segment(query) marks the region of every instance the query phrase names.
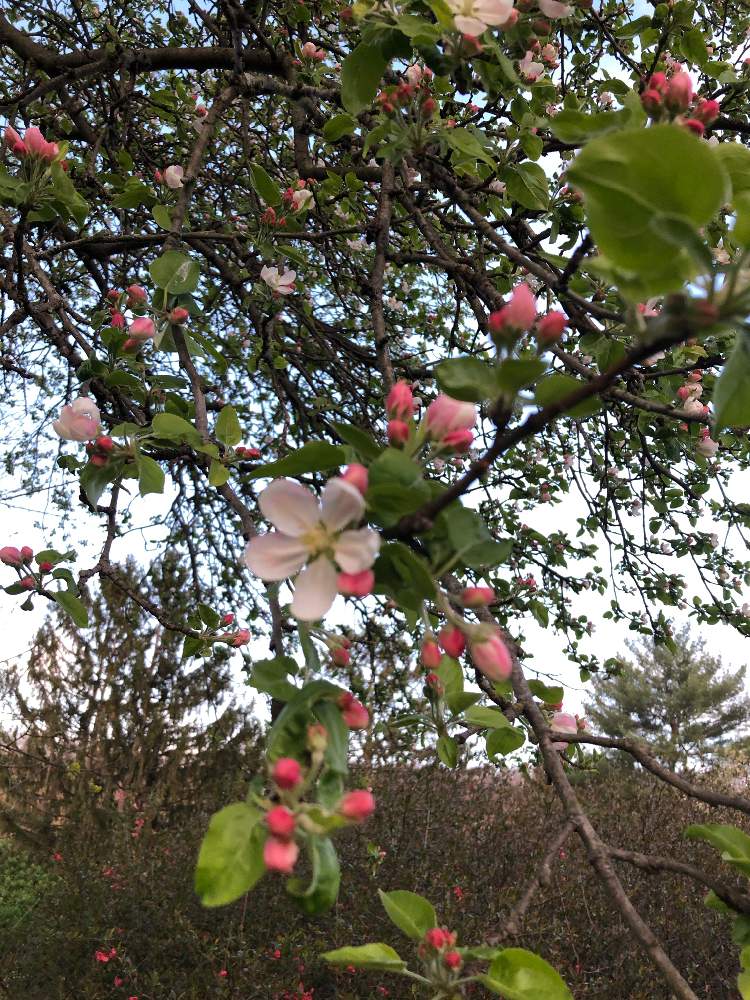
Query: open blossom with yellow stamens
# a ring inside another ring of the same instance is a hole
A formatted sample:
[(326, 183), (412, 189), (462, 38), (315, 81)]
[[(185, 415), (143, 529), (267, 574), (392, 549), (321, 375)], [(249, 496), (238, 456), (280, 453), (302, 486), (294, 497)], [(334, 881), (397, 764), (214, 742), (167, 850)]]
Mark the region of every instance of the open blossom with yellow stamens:
[(321, 618), (330, 608), (338, 592), (339, 570), (352, 575), (371, 568), (379, 552), (380, 536), (370, 528), (346, 529), (361, 519), (365, 509), (365, 502), (359, 490), (344, 479), (337, 477), (327, 483), (319, 503), (313, 493), (296, 482), (285, 479), (275, 480), (259, 497), (260, 510), (277, 530), (251, 539), (246, 548), (244, 560), (249, 569), (263, 580), (276, 581), (297, 576), (291, 610), (297, 618), (309, 621)]

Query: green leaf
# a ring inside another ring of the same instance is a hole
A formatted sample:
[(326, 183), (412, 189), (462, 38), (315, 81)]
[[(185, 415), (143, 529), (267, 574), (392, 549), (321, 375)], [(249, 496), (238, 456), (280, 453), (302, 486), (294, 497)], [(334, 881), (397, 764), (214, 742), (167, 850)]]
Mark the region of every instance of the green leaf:
[(340, 114), (334, 116), (327, 121), (323, 128), (322, 133), (325, 140), (329, 142), (335, 142), (347, 135), (352, 134), (358, 125), (357, 121), (352, 115), (346, 114)]
[(750, 877), (750, 836), (734, 826), (719, 824), (698, 824), (687, 827), (684, 835), (691, 839), (701, 839), (706, 841), (719, 851), (723, 860), (744, 874)]
[(341, 98), (344, 109), (353, 115), (357, 115), (372, 103), (380, 86), (380, 82), (389, 61), (383, 52), (380, 45), (360, 42), (345, 59), (341, 68)]
[(573, 1000), (572, 994), (558, 973), (541, 957), (524, 949), (516, 948), (509, 948), (501, 951), (492, 962), (486, 975), (481, 975), (477, 978), (491, 991), (500, 994), (507, 1000)]
[(203, 442), (200, 434), (194, 425), (176, 414), (164, 412), (156, 414), (152, 421), (151, 430), (156, 437), (180, 443), (186, 443), (194, 447), (200, 446)]
[(730, 179), (732, 190), (734, 196), (750, 190), (750, 150), (736, 142), (725, 142), (714, 148), (714, 152), (721, 162)]
[(497, 729), (510, 727), (510, 722), (499, 708), (492, 708), (480, 706), (473, 706), (467, 710), (464, 716), (465, 721), (469, 724), (485, 728)]
[(287, 891), (294, 899), (300, 909), (306, 914), (311, 916), (321, 913), (333, 906), (337, 899), (340, 880), (340, 869), (335, 849), (330, 838), (311, 837), (306, 844), (312, 867), (312, 873), (309, 884), (304, 888), (302, 878), (293, 878), (288, 881), (286, 887)]
[(200, 273), (200, 267), (198, 262), (179, 252), (170, 250), (166, 252), (152, 262), (149, 268), (149, 272), (155, 284), (160, 288), (174, 295), (178, 295), (194, 291), (197, 286)]
[(588, 223), (598, 247), (611, 264), (623, 271), (619, 286), (626, 294), (639, 297), (676, 290), (700, 270), (691, 254), (654, 231), (650, 222), (655, 215), (678, 217), (694, 230), (709, 222), (727, 199), (728, 178), (721, 159), (712, 148), (682, 127), (662, 123), (646, 129), (631, 129), (602, 136), (589, 142), (568, 169), (569, 182), (583, 192)]
[(144, 204), (149, 207), (156, 202), (152, 189), (141, 181), (136, 179), (129, 179), (121, 192), (112, 199), (112, 205), (118, 208), (129, 209), (139, 207)]
[(246, 477), (251, 480), (259, 478), (275, 478), (285, 476), (295, 476), (306, 473), (322, 471), (341, 466), (345, 461), (345, 453), (341, 447), (325, 442), (314, 442), (307, 443), (287, 456), (274, 462), (255, 467)]
[(592, 114), (586, 114), (578, 110), (570, 108), (563, 108), (559, 113), (550, 119), (549, 124), (550, 131), (563, 142), (572, 143), (584, 142), (595, 137), (612, 131), (619, 130), (629, 125), (639, 125), (639, 116), (634, 114), (632, 108), (626, 108), (613, 112), (599, 112)]
[(229, 446), (233, 446), (239, 443), (242, 438), (242, 434), (240, 425), (236, 411), (231, 405), (225, 405), (221, 410), (216, 420), (214, 432), (217, 439), (224, 444)]
[(96, 506), (104, 490), (116, 477), (116, 473), (110, 463), (103, 466), (96, 466), (89, 461), (80, 474), (81, 487), (92, 506)]
[(493, 365), (474, 357), (460, 357), (440, 362), (435, 371), (438, 383), (442, 391), (456, 399), (472, 402), (479, 402), (486, 399), (494, 399), (498, 392), (496, 380), (496, 370)]
[(421, 895), (405, 890), (396, 890), (389, 892), (378, 890), (379, 898), (390, 920), (406, 935), (414, 940), (421, 941), (427, 931), (437, 926), (437, 918), (435, 910), (431, 903)]
[(548, 179), (543, 169), (539, 164), (529, 161), (509, 167), (504, 174), (507, 195), (515, 202), (530, 210), (543, 210), (548, 207), (549, 199)]
[(467, 158), (471, 161), (479, 160), (485, 162), (495, 170), (496, 162), (482, 143), (480, 137), (485, 138), (483, 133), (473, 129), (461, 128), (454, 128), (444, 131), (444, 138), (448, 146), (463, 158)]
[(454, 739), (447, 734), (443, 734), (437, 739), (436, 750), (439, 760), (447, 767), (453, 769), (458, 765), (458, 745)]
[[(559, 373), (555, 373), (541, 380), (537, 385), (535, 395), (535, 401), (542, 407), (547, 407), (558, 402), (571, 394), (584, 384), (580, 380), (570, 375)], [(583, 400), (563, 412), (575, 417), (589, 416), (599, 411), (603, 405), (601, 400), (595, 396)]]
[(695, 27), (683, 35), (680, 43), (680, 47), (683, 55), (692, 63), (702, 67), (707, 62), (709, 57), (705, 39), (703, 34), (699, 28)]
[(271, 658), (254, 662), (252, 671), (249, 681), (250, 685), (262, 693), (266, 693), (279, 700), (288, 701), (297, 695), (299, 689), (286, 679), (289, 673), (295, 674), (297, 670), (297, 664), (291, 657), (283, 656)]
[(138, 470), (139, 490), (142, 496), (153, 493), (160, 494), (164, 492), (165, 478), (165, 474), (159, 463), (150, 457), (137, 452), (135, 456), (136, 466)]
[(370, 461), (376, 459), (384, 449), (368, 434), (359, 428), (349, 424), (336, 422), (331, 422), (332, 427), (342, 440), (353, 447), (363, 459)]
[(230, 479), (231, 471), (227, 466), (216, 460), (212, 460), (209, 467), (209, 474), (208, 479), (210, 486), (219, 487), (225, 484)]
[[(375, 569), (377, 580), (396, 585), (398, 589), (405, 588), (411, 591), (415, 600), (420, 602), (424, 599), (434, 597), (435, 587), (433, 579), (425, 560), (415, 553), (401, 542), (390, 542), (381, 549)], [(395, 574), (397, 581), (393, 580)]]
[(166, 231), (171, 231), (172, 225), (172, 220), (169, 208), (160, 204), (152, 206), (152, 215), (157, 224)]
[(341, 688), (325, 680), (313, 680), (304, 685), (279, 713), (268, 734), (267, 741), (267, 757), (272, 761), (280, 757), (289, 756), (302, 759), (306, 751), (306, 740), (307, 726), (314, 721), (312, 708), (318, 701), (336, 699), (341, 693)]
[(55, 601), (73, 620), (78, 627), (87, 627), (89, 623), (87, 610), (81, 600), (69, 591), (57, 591), (52, 594)]
[(267, 833), (261, 822), (263, 814), (260, 810), (246, 802), (238, 802), (225, 807), (213, 815), (200, 849), (195, 875), (195, 889), (204, 906), (211, 907), (225, 905), (234, 901), (252, 889), (265, 872), (263, 857), (263, 847)]
[(67, 210), (81, 227), (84, 223), (89, 211), (89, 205), (78, 192), (68, 175), (62, 168), (60, 163), (52, 164), (51, 171), (52, 187), (55, 199), (63, 203)]
[(750, 347), (746, 335), (738, 332), (733, 350), (726, 362), (714, 389), (713, 398), (715, 413), (715, 433), (725, 427), (730, 427), (750, 425)]
[(537, 679), (533, 679), (528, 681), (529, 690), (544, 703), (552, 705), (562, 702), (564, 698), (564, 690), (562, 686), (549, 686)]
[(497, 756), (504, 756), (520, 748), (525, 742), (525, 732), (519, 727), (508, 726), (507, 728), (495, 729), (488, 733), (486, 737), (486, 751), (489, 758), (493, 759)]
[(366, 945), (345, 947), (324, 953), (320, 956), (326, 961), (333, 965), (346, 967), (351, 965), (356, 968), (389, 971), (397, 971), (406, 967), (406, 963), (402, 960), (394, 949), (387, 944), (379, 943), (373, 943)]
[(546, 361), (536, 357), (525, 359), (509, 358), (504, 360), (495, 372), (495, 376), (498, 389), (515, 392), (532, 384), (545, 372), (548, 366)]
[(279, 187), (262, 166), (258, 163), (251, 163), (250, 168), (251, 178), (253, 186), (256, 192), (266, 205), (274, 207), (279, 205), (282, 200), (282, 196)]
[(324, 727), (328, 735), (328, 741), (325, 753), (325, 765), (339, 775), (346, 775), (348, 771), (348, 752), (349, 730), (343, 719), (340, 709), (331, 701), (322, 700), (317, 702), (313, 709), (314, 716)]

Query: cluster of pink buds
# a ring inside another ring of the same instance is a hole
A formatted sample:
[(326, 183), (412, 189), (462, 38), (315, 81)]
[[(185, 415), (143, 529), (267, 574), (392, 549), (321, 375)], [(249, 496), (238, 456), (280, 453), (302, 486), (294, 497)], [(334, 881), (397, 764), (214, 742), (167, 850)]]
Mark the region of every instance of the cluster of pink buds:
[(679, 68), (669, 79), (664, 72), (655, 72), (649, 79), (646, 87), (641, 96), (642, 105), (653, 120), (674, 119), (701, 137), (707, 127), (719, 116), (720, 108), (718, 101), (711, 99), (696, 99), (690, 76)]
[(242, 460), (256, 460), (261, 457), (261, 453), (260, 449), (254, 447), (238, 446), (235, 449), (235, 455)]
[(272, 206), (268, 206), (263, 212), (260, 217), (261, 223), (270, 226), (282, 227), (286, 226), (286, 217), (282, 216), (278, 217), (276, 211)]
[(19, 577), (18, 583), (24, 590), (35, 590), (41, 583), (41, 578), (52, 570), (54, 565), (50, 562), (43, 561), (38, 564), (38, 573), (29, 572), (34, 554), (30, 546), (22, 546), (20, 549), (14, 546), (5, 546), (0, 549), (0, 562), (16, 569)]
[(561, 311), (553, 310), (538, 319), (536, 300), (534, 295), (527, 283), (524, 282), (514, 288), (509, 301), (498, 310), (491, 313), (488, 318), (488, 327), (495, 342), (499, 344), (512, 344), (524, 333), (534, 327), (537, 339), (542, 346), (550, 344), (560, 339), (567, 325), (567, 317)]
[(437, 960), (446, 968), (452, 971), (460, 970), (463, 960), (459, 952), (455, 950), (457, 935), (446, 928), (435, 927), (427, 931), (424, 936), (418, 950), (420, 957), (427, 962), (433, 962)]
[(325, 58), (326, 54), (324, 50), (317, 48), (314, 42), (310, 41), (304, 43), (301, 48), (300, 53), (303, 59), (322, 62)]
[[(148, 294), (145, 288), (136, 284), (132, 284), (123, 291), (111, 289), (106, 293), (110, 304), (110, 325), (118, 329), (125, 329), (127, 322), (122, 309), (127, 308), (136, 313), (127, 330), (128, 335), (123, 345), (124, 350), (137, 349), (156, 335), (156, 326), (151, 317), (144, 315), (148, 301)], [(181, 307), (176, 307), (170, 314), (170, 321), (183, 324), (188, 317), (188, 311)]]
[(106, 465), (115, 447), (115, 443), (112, 438), (106, 435), (101, 435), (94, 440), (87, 443), (85, 447), (89, 456), (89, 460), (92, 465), (102, 467)]
[(19, 568), (26, 564), (30, 564), (33, 559), (33, 550), (28, 546), (22, 546), (20, 549), (13, 546), (5, 546), (0, 549), (0, 560), (3, 564)]
[[(497, 626), (486, 624), (473, 625), (467, 622), (460, 627), (454, 624), (446, 624), (439, 632), (437, 638), (430, 632), (425, 636), (420, 649), (420, 659), (424, 668), (432, 675), (439, 667), (441, 660), (441, 650), (448, 656), (458, 659), (468, 647), (474, 666), (490, 680), (494, 682), (507, 681), (511, 675), (513, 663), (511, 654)], [(497, 599), (494, 591), (488, 587), (470, 587), (463, 591), (461, 599), (465, 607), (476, 608), (493, 604)]]
[[(276, 760), (271, 769), (271, 777), (281, 802), (268, 810), (265, 817), (268, 834), (264, 847), (263, 858), (267, 869), (288, 874), (292, 872), (299, 856), (299, 848), (294, 838), (299, 827), (310, 829), (308, 820), (304, 812), (304, 807), (300, 808), (299, 798), (304, 788), (305, 779), (302, 767), (295, 758), (286, 757)], [(364, 822), (375, 810), (375, 800), (370, 790), (361, 789), (348, 792), (340, 800), (336, 809), (337, 813), (349, 822), (358, 823)], [(308, 744), (313, 756), (313, 765), (316, 759), (321, 760), (327, 745), (328, 736), (324, 727), (318, 724), (308, 727)]]
[(49, 165), (60, 158), (59, 144), (45, 140), (40, 130), (36, 127), (31, 127), (26, 130), (23, 139), (15, 129), (9, 125), (5, 127), (4, 136), (5, 143), (15, 155), (22, 159), (29, 158), (35, 158)]
[(331, 655), (331, 660), (334, 665), (343, 667), (348, 665), (351, 661), (351, 655), (349, 651), (351, 647), (351, 640), (344, 636), (329, 637), (327, 642)]
[(393, 113), (398, 109), (414, 104), (420, 117), (426, 120), (432, 118), (437, 107), (436, 102), (431, 92), (430, 87), (433, 74), (429, 68), (422, 68), (417, 63), (407, 68), (404, 74), (406, 78), (396, 85), (390, 86), (378, 93), (376, 99), (383, 111), (389, 114)]
[(403, 379), (394, 384), (387, 397), (385, 404), (388, 420), (387, 433), (389, 441), (392, 445), (402, 445), (408, 440), (411, 432), (416, 406), (411, 386)]
[(477, 412), (474, 403), (457, 400), (444, 394), (440, 395), (428, 405), (424, 423), (426, 436), (439, 450), (452, 451), (460, 454), (469, 450), (474, 438), (473, 427), (476, 422)]

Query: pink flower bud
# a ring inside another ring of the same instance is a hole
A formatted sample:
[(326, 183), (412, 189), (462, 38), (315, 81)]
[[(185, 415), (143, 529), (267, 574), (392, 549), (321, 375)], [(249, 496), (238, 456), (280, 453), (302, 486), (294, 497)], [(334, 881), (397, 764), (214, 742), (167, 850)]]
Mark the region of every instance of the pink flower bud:
[(443, 956), (443, 962), (446, 967), (452, 970), (456, 970), (460, 968), (463, 961), (461, 955), (456, 951), (448, 951)]
[(440, 442), (443, 447), (450, 449), (460, 454), (468, 451), (474, 439), (473, 431), (466, 429), (461, 430), (456, 430), (449, 433)]
[(537, 313), (535, 297), (528, 285), (524, 282), (514, 288), (511, 295), (510, 301), (497, 312), (490, 314), (490, 328), (493, 333), (504, 333), (508, 331), (521, 332), (530, 328), (536, 318)]
[(188, 310), (183, 307), (176, 307), (171, 310), (169, 317), (170, 321), (174, 323), (181, 324), (187, 320), (189, 316)]
[(426, 639), (422, 644), (420, 652), (420, 657), (422, 665), (429, 670), (434, 670), (439, 667), (442, 655), (438, 646), (432, 639)]
[(331, 657), (332, 661), (335, 665), (343, 667), (349, 664), (351, 660), (351, 656), (348, 649), (347, 649), (342, 646), (337, 646), (331, 652)]
[(239, 629), (236, 633), (231, 641), (231, 645), (236, 648), (246, 645), (250, 639), (250, 629)]
[(718, 101), (711, 99), (701, 99), (693, 110), (693, 118), (707, 125), (711, 124), (718, 116), (720, 112), (720, 106)]
[(20, 580), (20, 584), (23, 588), (28, 590), (32, 590), (36, 588), (36, 582), (32, 576), (27, 576)]
[(512, 658), (509, 650), (498, 630), (493, 629), (479, 639), (470, 643), (470, 653), (475, 666), (487, 677), (494, 682), (506, 681), (512, 673)]
[(413, 393), (410, 384), (403, 380), (400, 380), (393, 385), (386, 399), (386, 412), (389, 418), (405, 421), (409, 419), (413, 416), (415, 408)]
[(276, 838), (283, 840), (291, 839), (294, 833), (296, 823), (295, 818), (291, 811), (281, 804), (273, 808), (267, 813), (265, 818), (266, 824), (271, 835)]
[(389, 420), (387, 427), (387, 434), (389, 442), (393, 445), (402, 445), (409, 439), (409, 427), (403, 420)]
[(375, 811), (375, 800), (372, 794), (366, 790), (356, 790), (346, 794), (339, 803), (339, 812), (346, 818), (354, 822), (363, 822)]
[(557, 311), (551, 311), (538, 322), (537, 329), (537, 338), (542, 343), (551, 343), (558, 340), (562, 336), (567, 324), (567, 318), (564, 313)]
[(287, 874), (292, 872), (299, 855), (299, 849), (296, 843), (271, 837), (265, 841), (263, 854), (264, 864), (268, 870), (281, 872)]
[(111, 289), (107, 291), (106, 296), (110, 301), (116, 302), (120, 300), (121, 292), (115, 289)]
[(435, 927), (427, 931), (424, 936), (424, 943), (438, 952), (447, 946), (450, 940), (450, 936), (446, 931), (439, 927)]
[(662, 109), (662, 94), (657, 90), (649, 87), (641, 96), (641, 102), (644, 109), (649, 115), (658, 116)]
[(28, 546), (23, 546), (20, 550), (21, 559), (25, 563), (30, 563), (33, 559), (33, 549)]
[(489, 587), (465, 587), (461, 595), (461, 601), (464, 606), (474, 608), (492, 604), (496, 599), (496, 595), (493, 589)]
[(44, 574), (50, 572), (53, 568), (53, 563), (46, 561), (44, 561), (39, 564), (39, 571)]
[(352, 485), (363, 495), (367, 492), (369, 480), (369, 475), (366, 467), (357, 463), (352, 463), (347, 468), (340, 478)]
[(704, 123), (694, 118), (687, 118), (682, 121), (683, 126), (701, 138), (705, 131), (705, 127)]
[(278, 787), (285, 790), (289, 790), (298, 786), (302, 779), (302, 770), (300, 765), (296, 759), (286, 757), (278, 759), (273, 766), (271, 773), (272, 778)]
[(668, 85), (667, 76), (662, 72), (656, 72), (651, 75), (648, 82), (649, 88), (652, 88), (661, 94), (665, 93)]
[(141, 304), (147, 302), (147, 292), (143, 287), (136, 284), (133, 284), (127, 287), (126, 291), (131, 304)]
[(143, 342), (151, 338), (155, 335), (155, 326), (153, 320), (149, 317), (138, 317), (131, 323), (128, 331), (129, 339), (139, 342)]
[[(578, 726), (576, 717), (568, 713), (556, 712), (553, 716), (551, 722), (551, 728), (562, 733), (574, 734), (578, 732)], [(567, 742), (552, 742), (552, 747), (557, 750), (563, 750), (567, 749)]]
[(22, 564), (23, 560), (21, 552), (18, 548), (11, 546), (6, 546), (1, 548), (0, 549), (0, 562), (6, 565), (15, 566), (19, 566)]
[(466, 640), (462, 631), (456, 627), (447, 625), (439, 632), (438, 639), (440, 646), (446, 654), (454, 658), (458, 658), (462, 654), (466, 647)]
[(23, 143), (27, 154), (37, 156), (49, 163), (55, 160), (59, 153), (59, 149), (56, 143), (49, 142), (45, 140), (40, 130), (36, 127), (31, 127), (25, 131)]
[(473, 403), (460, 401), (441, 393), (428, 407), (425, 420), (427, 432), (432, 439), (441, 440), (454, 431), (471, 429), (476, 421), (476, 408)]
[(366, 729), (369, 725), (370, 717), (367, 708), (360, 702), (349, 692), (344, 692), (339, 698), (337, 703), (342, 711), (342, 718), (349, 728), (355, 730)]
[(21, 158), (27, 153), (27, 149), (18, 132), (9, 125), (5, 127), (4, 138), (5, 142), (11, 150), (13, 152)]
[(110, 323), (111, 326), (118, 329), (124, 329), (126, 322), (125, 317), (122, 312), (116, 310), (111, 312)]
[(373, 570), (364, 570), (357, 573), (347, 573), (343, 572), (339, 573), (337, 581), (338, 592), (345, 596), (362, 597), (369, 595), (373, 591), (375, 580), (375, 575)]
[(153, 174), (153, 178), (155, 183), (161, 185), (163, 182), (163, 175), (161, 170), (155, 169)]
[(685, 112), (691, 103), (693, 98), (693, 92), (692, 81), (687, 73), (681, 71), (675, 74), (670, 80), (667, 87), (665, 98), (665, 102), (668, 108), (675, 112)]
[(223, 615), (221, 619), (221, 625), (229, 625), (233, 623), (235, 618), (234, 613), (228, 613)]

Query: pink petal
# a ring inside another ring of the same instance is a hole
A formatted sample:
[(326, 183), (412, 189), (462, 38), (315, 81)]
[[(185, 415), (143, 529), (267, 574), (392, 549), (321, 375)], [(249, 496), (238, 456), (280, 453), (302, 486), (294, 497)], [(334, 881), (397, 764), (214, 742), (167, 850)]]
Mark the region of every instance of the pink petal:
[(333, 603), (337, 595), (337, 570), (327, 557), (321, 556), (305, 568), (297, 578), (291, 608), (292, 614), (303, 621), (313, 621), (323, 617)]
[(338, 477), (330, 480), (324, 489), (321, 502), (322, 510), (322, 519), (325, 525), (333, 531), (337, 531), (360, 519), (365, 509), (365, 502), (360, 492), (348, 482)]
[(380, 545), (380, 537), (377, 532), (369, 528), (346, 531), (341, 534), (335, 543), (334, 550), (335, 559), (342, 570), (347, 573), (358, 573), (371, 567), (377, 557)]
[(272, 532), (255, 537), (248, 542), (243, 558), (244, 564), (257, 576), (266, 581), (278, 581), (294, 575), (301, 569), (308, 557), (308, 550), (299, 540), (279, 532)]
[(568, 16), (571, 13), (572, 9), (569, 5), (559, 2), (559, 0), (539, 0), (539, 7), (546, 16), (552, 19), (556, 19)]
[(315, 527), (320, 522), (320, 508), (314, 495), (305, 487), (291, 480), (279, 479), (271, 483), (259, 497), (259, 505), (262, 513), (277, 529), (287, 535), (298, 537)]
[(462, 33), (474, 36), (478, 36), (483, 33), (487, 26), (485, 23), (475, 18), (458, 15), (453, 17), (456, 29)]

